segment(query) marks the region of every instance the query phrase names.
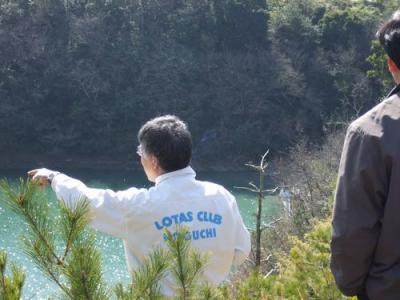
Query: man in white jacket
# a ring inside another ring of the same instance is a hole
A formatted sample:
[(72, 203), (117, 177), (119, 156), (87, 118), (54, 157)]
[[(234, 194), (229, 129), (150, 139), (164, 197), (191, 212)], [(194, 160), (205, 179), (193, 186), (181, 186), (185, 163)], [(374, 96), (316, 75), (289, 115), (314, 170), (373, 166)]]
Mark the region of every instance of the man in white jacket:
[[(141, 158), (141, 162), (148, 179), (156, 185), (149, 189), (131, 188), (127, 190), (115, 192), (111, 190), (90, 188), (80, 181), (64, 174), (46, 169), (37, 169), (28, 173), (35, 180), (48, 181), (59, 199), (71, 204), (84, 196), (90, 201), (91, 225), (101, 231), (123, 239), (128, 267), (134, 269), (141, 265), (144, 259), (155, 246), (165, 246), (164, 228), (169, 229), (172, 233), (178, 225), (184, 225), (189, 229), (188, 236), (191, 240), (193, 247), (208, 255), (209, 259), (204, 272), (204, 279), (212, 284), (218, 284), (226, 278), (232, 265), (239, 265), (244, 262), (250, 251), (250, 235), (243, 222), (234, 197), (223, 187), (213, 183), (195, 180), (195, 173), (189, 165), (191, 158), (192, 146), (191, 135), (185, 123), (176, 117), (168, 115), (149, 120), (138, 132), (139, 145), (137, 153)], [(169, 277), (161, 283), (162, 292), (168, 296), (172, 296), (175, 290)]]

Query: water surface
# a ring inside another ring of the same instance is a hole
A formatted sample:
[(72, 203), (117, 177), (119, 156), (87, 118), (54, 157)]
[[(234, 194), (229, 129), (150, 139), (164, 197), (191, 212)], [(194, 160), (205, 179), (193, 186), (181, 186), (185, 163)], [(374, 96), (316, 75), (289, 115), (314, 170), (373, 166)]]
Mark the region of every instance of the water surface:
[[(0, 201), (0, 249), (6, 250), (10, 261), (16, 262), (26, 270), (27, 276), (23, 299), (45, 299), (60, 292), (56, 286), (47, 280), (22, 251), (19, 236), (26, 230), (26, 225), (14, 214), (5, 208)], [(254, 215), (256, 208), (254, 195), (235, 188), (239, 186), (246, 186), (250, 181), (258, 183), (257, 174), (248, 172), (199, 172), (196, 178), (222, 184), (235, 195), (241, 213), (245, 223), (250, 229), (254, 227), (255, 220)], [(91, 187), (108, 188), (115, 190), (122, 190), (133, 186), (147, 188), (151, 186), (142, 172), (91, 170), (62, 170), (67, 174), (81, 180)], [(128, 282), (129, 279), (121, 240), (98, 232), (97, 241), (103, 255), (103, 269), (106, 281), (111, 286), (118, 282)], [(271, 197), (265, 200), (266, 221), (276, 215), (281, 206), (276, 198)], [(0, 178), (6, 178), (13, 181), (20, 177), (25, 175), (26, 170), (0, 170)], [(49, 206), (54, 207), (57, 203), (52, 189), (46, 189), (49, 200)]]

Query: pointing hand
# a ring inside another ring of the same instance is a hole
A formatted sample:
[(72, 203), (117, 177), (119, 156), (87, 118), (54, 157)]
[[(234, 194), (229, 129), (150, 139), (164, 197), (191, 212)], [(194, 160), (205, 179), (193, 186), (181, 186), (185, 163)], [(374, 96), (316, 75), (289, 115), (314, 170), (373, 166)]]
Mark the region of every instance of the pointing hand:
[(32, 180), (38, 182), (39, 185), (42, 186), (46, 186), (51, 183), (51, 182), (56, 175), (60, 174), (59, 172), (50, 170), (45, 168), (40, 168), (42, 169), (37, 169), (29, 171), (28, 174), (29, 177), (32, 177)]

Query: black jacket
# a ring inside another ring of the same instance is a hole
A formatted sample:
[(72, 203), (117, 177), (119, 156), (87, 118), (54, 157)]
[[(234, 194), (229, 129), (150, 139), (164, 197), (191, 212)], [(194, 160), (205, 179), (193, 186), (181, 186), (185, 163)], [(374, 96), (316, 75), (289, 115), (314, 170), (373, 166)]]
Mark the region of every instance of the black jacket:
[(388, 98), (351, 124), (348, 129), (344, 144), (339, 171), (333, 218), (333, 233), (331, 245), (331, 268), (338, 286), (345, 295), (357, 295), (366, 294), (372, 300), (381, 300), (400, 299), (400, 99), (399, 95), (400, 85), (389, 94)]

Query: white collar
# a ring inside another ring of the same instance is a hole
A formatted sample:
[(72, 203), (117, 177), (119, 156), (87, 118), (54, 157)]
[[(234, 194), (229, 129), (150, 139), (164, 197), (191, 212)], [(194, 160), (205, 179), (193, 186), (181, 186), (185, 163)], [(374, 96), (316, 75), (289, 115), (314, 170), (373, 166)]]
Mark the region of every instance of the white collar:
[(196, 175), (195, 171), (189, 166), (185, 167), (185, 168), (170, 172), (163, 174), (159, 176), (155, 179), (155, 183), (156, 185), (168, 179), (180, 176), (186, 176), (195, 177)]

